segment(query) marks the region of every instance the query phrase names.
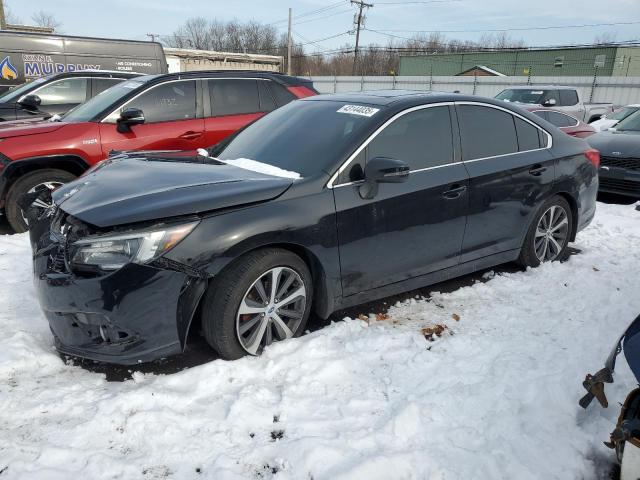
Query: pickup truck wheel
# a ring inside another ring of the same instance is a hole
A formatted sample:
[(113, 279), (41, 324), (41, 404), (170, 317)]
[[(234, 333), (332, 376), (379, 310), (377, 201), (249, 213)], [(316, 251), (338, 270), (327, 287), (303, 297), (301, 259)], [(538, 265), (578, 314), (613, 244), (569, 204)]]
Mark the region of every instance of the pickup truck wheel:
[[(77, 178), (72, 174), (63, 170), (53, 169), (43, 169), (31, 172), (22, 176), (12, 184), (7, 194), (5, 205), (6, 216), (9, 223), (16, 233), (21, 233), (28, 230), (28, 225), (24, 215), (17, 203), (22, 195), (32, 192), (41, 185), (53, 190), (66, 183)], [(48, 208), (44, 204), (41, 208)]]
[(266, 248), (245, 255), (237, 260), (234, 264), (211, 283), (204, 297), (202, 308), (202, 323), (204, 335), (209, 344), (224, 358), (230, 360), (237, 359), (248, 354), (259, 355), (265, 347), (274, 342), (298, 336), (304, 331), (310, 312), (313, 295), (311, 273), (303, 260), (292, 252), (276, 248)]
[(543, 203), (533, 218), (524, 241), (518, 261), (524, 267), (536, 267), (543, 263), (558, 260), (562, 261), (566, 258), (568, 245), (573, 225), (571, 208), (565, 199), (559, 196), (554, 196)]

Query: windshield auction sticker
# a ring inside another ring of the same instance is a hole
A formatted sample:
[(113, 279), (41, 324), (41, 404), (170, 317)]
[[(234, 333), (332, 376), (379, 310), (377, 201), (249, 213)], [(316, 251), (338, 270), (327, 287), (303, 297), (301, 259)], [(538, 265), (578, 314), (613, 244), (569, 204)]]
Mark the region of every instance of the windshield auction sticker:
[(339, 113), (344, 113), (370, 117), (377, 113), (380, 109), (365, 106), (357, 105), (345, 105), (336, 111)]

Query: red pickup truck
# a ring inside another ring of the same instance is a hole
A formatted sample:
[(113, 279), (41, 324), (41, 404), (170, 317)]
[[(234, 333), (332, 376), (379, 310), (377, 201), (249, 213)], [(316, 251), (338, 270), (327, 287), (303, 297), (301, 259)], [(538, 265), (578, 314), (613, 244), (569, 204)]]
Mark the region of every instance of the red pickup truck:
[(15, 232), (26, 231), (27, 225), (17, 201), (23, 194), (44, 186), (52, 189), (79, 176), (91, 166), (106, 158), (111, 151), (134, 150), (188, 150), (211, 146), (263, 115), (295, 99), (318, 94), (311, 82), (306, 79), (267, 72), (225, 71), (201, 71), (182, 73), (143, 76), (130, 79), (106, 90), (68, 113), (58, 121), (48, 121), (29, 124), (0, 124), (0, 205)]

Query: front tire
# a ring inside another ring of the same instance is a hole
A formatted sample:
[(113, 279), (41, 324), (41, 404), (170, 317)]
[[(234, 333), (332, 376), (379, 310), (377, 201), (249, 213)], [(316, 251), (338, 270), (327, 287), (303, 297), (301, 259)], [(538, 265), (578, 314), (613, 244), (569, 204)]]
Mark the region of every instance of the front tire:
[(525, 267), (536, 267), (545, 262), (566, 259), (567, 255), (568, 245), (573, 227), (573, 218), (570, 206), (566, 200), (559, 196), (554, 196), (543, 203), (534, 217), (530, 225), (519, 256), (518, 263)]
[[(67, 171), (55, 169), (43, 169), (31, 172), (22, 176), (12, 184), (7, 194), (5, 206), (6, 217), (13, 230), (17, 233), (22, 233), (28, 231), (28, 225), (22, 210), (18, 205), (18, 201), (24, 194), (32, 192), (38, 187), (42, 185), (52, 190), (77, 178)], [(43, 205), (42, 208), (48, 208), (50, 205)]]
[(313, 294), (312, 276), (306, 264), (300, 257), (289, 251), (276, 248), (267, 248), (247, 254), (237, 260), (210, 284), (203, 300), (202, 315), (203, 332), (208, 343), (225, 359), (232, 360), (248, 355), (259, 355), (265, 347), (273, 342), (299, 336), (304, 330), (310, 313)]

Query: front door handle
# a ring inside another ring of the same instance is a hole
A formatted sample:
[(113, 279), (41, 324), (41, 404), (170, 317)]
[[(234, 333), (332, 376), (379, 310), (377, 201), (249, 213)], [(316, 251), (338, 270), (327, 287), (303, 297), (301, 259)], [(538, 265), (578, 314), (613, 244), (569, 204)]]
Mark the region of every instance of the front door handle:
[(529, 170), (529, 174), (533, 175), (534, 176), (539, 176), (544, 172), (548, 169), (547, 168), (541, 165), (535, 165)]
[(449, 190), (446, 191), (442, 194), (443, 198), (448, 199), (454, 199), (458, 198), (466, 191), (467, 187), (464, 185), (454, 184), (449, 187)]
[(198, 138), (202, 136), (203, 132), (189, 131), (188, 131), (179, 136), (182, 139), (193, 140)]

